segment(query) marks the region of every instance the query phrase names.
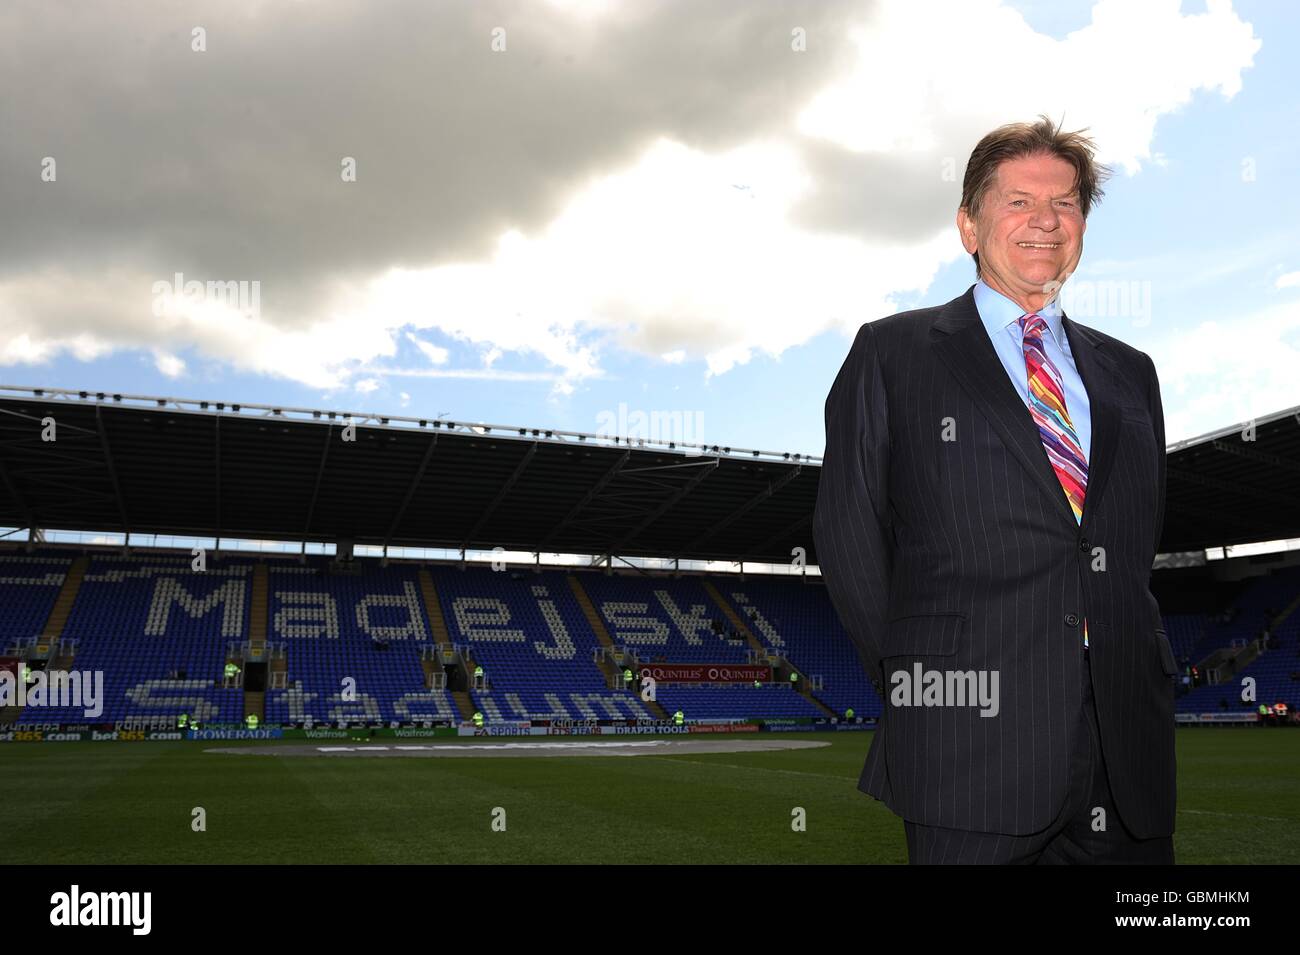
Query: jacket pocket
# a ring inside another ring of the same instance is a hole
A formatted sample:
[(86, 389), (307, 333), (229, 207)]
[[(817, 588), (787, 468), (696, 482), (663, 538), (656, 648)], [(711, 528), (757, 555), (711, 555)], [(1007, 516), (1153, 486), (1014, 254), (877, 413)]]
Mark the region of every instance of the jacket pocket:
[(918, 614), (913, 614), (892, 618), (888, 624), (883, 658), (903, 656), (947, 656), (957, 653), (959, 639), (966, 625), (967, 617), (965, 613), (957, 611), (946, 611)]
[(1156, 629), (1155, 634), (1162, 669), (1166, 676), (1175, 676), (1178, 672), (1177, 662), (1170, 642), (1164, 629)]

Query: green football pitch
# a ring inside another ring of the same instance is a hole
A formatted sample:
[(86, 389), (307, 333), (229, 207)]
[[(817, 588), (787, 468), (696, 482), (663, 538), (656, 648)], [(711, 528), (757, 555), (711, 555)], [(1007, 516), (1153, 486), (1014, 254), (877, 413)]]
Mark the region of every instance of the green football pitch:
[[(858, 863), (905, 863), (902, 821), (855, 787), (870, 733), (809, 733), (790, 736), (831, 744), (821, 748), (775, 752), (618, 757), (426, 758), (289, 757), (215, 754), (204, 750), (242, 745), (216, 742), (14, 743), (0, 747), (0, 816), (7, 820), (6, 856), (29, 863)], [(1300, 858), (1300, 731), (1249, 728), (1179, 730), (1179, 812), (1175, 845), (1179, 863), (1292, 863)], [(196, 808), (204, 811), (206, 831), (192, 831)]]

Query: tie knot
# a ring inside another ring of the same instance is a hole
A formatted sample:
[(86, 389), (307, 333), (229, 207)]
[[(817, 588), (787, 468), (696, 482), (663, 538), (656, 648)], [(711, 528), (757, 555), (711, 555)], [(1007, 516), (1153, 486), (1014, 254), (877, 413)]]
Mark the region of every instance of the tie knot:
[(1038, 335), (1046, 326), (1046, 321), (1038, 313), (1029, 313), (1022, 316), (1019, 320), (1020, 327), (1025, 335)]

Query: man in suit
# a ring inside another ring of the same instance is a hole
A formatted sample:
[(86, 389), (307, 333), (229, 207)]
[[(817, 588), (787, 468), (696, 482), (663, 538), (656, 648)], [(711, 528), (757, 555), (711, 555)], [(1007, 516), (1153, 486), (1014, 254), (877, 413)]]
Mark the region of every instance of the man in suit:
[(1165, 477), (1164, 421), (1157, 374), (1148, 355), (1065, 316), (1057, 294), (1080, 260), (1087, 218), (1109, 170), (1094, 161), (1091, 139), (1039, 122), (1004, 126), (983, 137), (968, 160), (957, 223), (962, 243), (975, 260), (978, 283), (945, 305), (905, 312), (862, 325), (826, 400), (826, 447), (813, 525), (818, 562), (834, 604), (885, 707), (858, 785), (902, 817), (912, 863), (1171, 863), (1176, 793), (1173, 708), (1176, 663), (1148, 582), (1162, 527)]

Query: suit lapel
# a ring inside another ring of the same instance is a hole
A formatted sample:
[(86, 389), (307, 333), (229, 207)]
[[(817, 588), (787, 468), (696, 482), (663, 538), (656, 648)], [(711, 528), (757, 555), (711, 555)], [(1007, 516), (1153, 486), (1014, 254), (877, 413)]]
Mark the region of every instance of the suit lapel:
[(1089, 397), (1091, 432), (1088, 476), (1082, 522), (1084, 528), (1089, 527), (1089, 518), (1096, 508), (1090, 504), (1099, 499), (1110, 473), (1119, 434), (1119, 415), (1115, 395), (1119, 392), (1115, 362), (1108, 353), (1102, 339), (1091, 330), (1072, 321), (1063, 312), (1063, 326), (1070, 344), (1071, 354)]
[[(1080, 527), (1045, 452), (1038, 429), (1029, 410), (1013, 386), (981, 322), (971, 290), (943, 306), (931, 330), (931, 346), (1050, 501), (1054, 510), (1073, 528)], [(1088, 478), (1082, 524), (1088, 525), (1094, 499), (1100, 496), (1109, 472), (1118, 433), (1118, 412), (1112, 400), (1114, 366), (1101, 347), (1101, 340), (1065, 317), (1063, 323), (1079, 373), (1089, 396), (1092, 432)]]

